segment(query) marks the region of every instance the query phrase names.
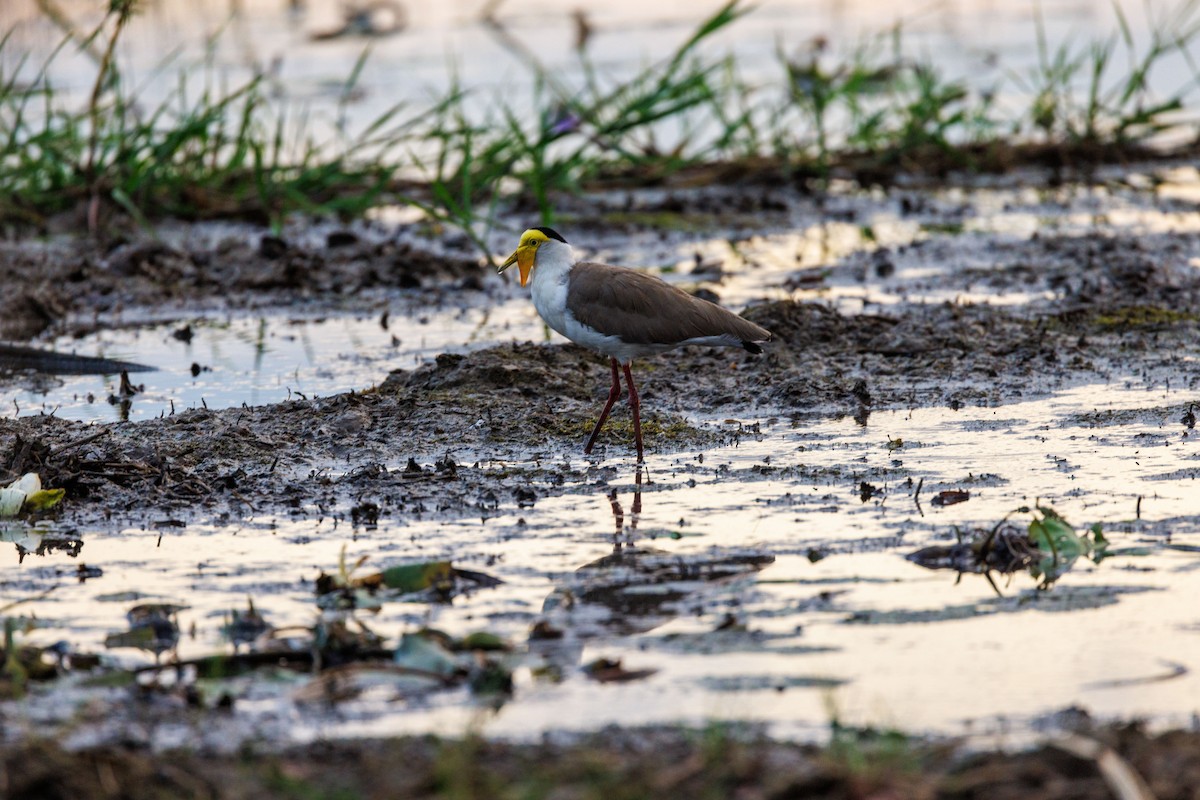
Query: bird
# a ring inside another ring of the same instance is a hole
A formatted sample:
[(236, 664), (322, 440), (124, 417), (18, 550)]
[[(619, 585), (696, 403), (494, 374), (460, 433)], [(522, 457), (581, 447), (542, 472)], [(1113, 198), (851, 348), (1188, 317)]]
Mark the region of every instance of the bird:
[(688, 345), (737, 346), (755, 355), (762, 352), (761, 345), (773, 339), (770, 332), (712, 302), (693, 296), (645, 272), (626, 267), (577, 260), (572, 248), (560, 234), (549, 227), (532, 227), (521, 235), (517, 249), (498, 267), (498, 274), (517, 264), (521, 288), (530, 285), (533, 306), (548, 326), (568, 339), (609, 357), (612, 381), (608, 399), (583, 450), (589, 456), (613, 406), (621, 393), (619, 371), (623, 371), (633, 420), (638, 464), (644, 464), (644, 448), (640, 419), (640, 402), (631, 371), (632, 360)]

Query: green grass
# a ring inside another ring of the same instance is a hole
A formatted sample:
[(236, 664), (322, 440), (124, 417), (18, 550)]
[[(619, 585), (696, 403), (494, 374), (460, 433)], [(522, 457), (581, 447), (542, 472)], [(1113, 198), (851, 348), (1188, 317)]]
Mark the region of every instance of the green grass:
[[(317, 145), (302, 125), (273, 110), (261, 78), (227, 90), (216, 89), (210, 79), (197, 91), (181, 72), (176, 90), (160, 105), (144, 113), (112, 56), (135, 7), (129, 0), (112, 0), (108, 16), (87, 38), (87, 42), (104, 41), (92, 91), (84, 108), (72, 110), (46, 77), (48, 66), (72, 39), (69, 35), (29, 82), (20, 81), (27, 55), (10, 74), (0, 78), (0, 218), (41, 226), (52, 215), (85, 207), (89, 228), (97, 230), (103, 214), (117, 209), (144, 224), (157, 217), (196, 219), (235, 217), (272, 222), (293, 211), (357, 216), (379, 203), (383, 192), (392, 188), (397, 167), (385, 153), (406, 131), (390, 131), (391, 140), (378, 138), (399, 111), (393, 108), (352, 141)], [(360, 71), (362, 60), (346, 81), (348, 94)]]
[[(553, 224), (559, 197), (600, 186), (722, 181), (734, 174), (773, 180), (819, 180), (834, 175), (885, 183), (903, 172), (998, 171), (1022, 164), (1080, 165), (1151, 155), (1154, 138), (1178, 126), (1196, 90), (1197, 73), (1187, 51), (1200, 34), (1200, 0), (1186, 0), (1153, 22), (1151, 39), (1139, 47), (1118, 7), (1118, 31), (1098, 42), (1051, 44), (1037, 22), (1038, 66), (985, 88), (947, 79), (937, 65), (905, 56), (900, 26), (873, 38), (843, 59), (818, 51), (802, 56), (777, 53), (778, 78), (750, 86), (731, 57), (710, 53), (713, 36), (752, 11), (742, 0), (732, 0), (708, 17), (665, 58), (620, 81), (606, 77), (582, 47), (578, 81), (567, 82), (493, 19), (492, 31), (529, 69), (530, 96), (522, 100), (481, 98), (456, 82), (428, 108), (393, 107), (353, 135), (318, 141), (308, 120), (274, 101), (260, 78), (223, 90), (211, 74), (178, 78), (176, 91), (156, 108), (141, 110), (138, 96), (112, 57), (137, 6), (132, 0), (111, 0), (107, 17), (89, 34), (71, 31), (29, 80), (28, 55), (0, 80), (0, 221), (37, 229), (55, 215), (83, 210), (89, 229), (96, 233), (115, 215), (149, 227), (156, 218), (241, 218), (277, 225), (291, 213), (354, 218), (385, 202), (420, 208), (431, 220), (463, 230), (486, 256), (486, 235), (502, 207), (534, 208), (543, 223)], [(82, 108), (74, 108), (47, 79), (48, 67), (68, 45), (85, 46), (98, 62), (93, 87)], [(1169, 96), (1157, 97), (1148, 90), (1150, 74), (1177, 55), (1192, 69)], [(365, 52), (346, 80), (340, 107), (351, 97), (368, 56)], [(998, 109), (994, 97), (1015, 92), (1026, 104), (1016, 111)]]

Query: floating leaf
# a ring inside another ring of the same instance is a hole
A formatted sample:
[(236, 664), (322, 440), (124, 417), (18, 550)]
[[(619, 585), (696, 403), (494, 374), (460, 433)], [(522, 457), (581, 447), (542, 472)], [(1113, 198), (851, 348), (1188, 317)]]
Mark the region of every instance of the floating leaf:
[(1029, 523), (1029, 539), (1044, 554), (1038, 564), (1031, 570), (1033, 575), (1043, 579), (1042, 586), (1047, 587), (1070, 568), (1080, 556), (1091, 556), (1097, 563), (1107, 555), (1108, 541), (1099, 530), (1098, 524), (1092, 526), (1082, 536), (1052, 508), (1038, 506), (1035, 513), (1041, 513), (1041, 518), (1036, 517)]
[(144, 603), (136, 605), (127, 610), (126, 615), (131, 624), (138, 624), (160, 620), (168, 620), (179, 612), (188, 609), (187, 605), (168, 603)]
[(452, 568), (452, 574), (456, 580), (472, 584), (477, 588), (493, 588), (503, 584), (502, 580), (482, 572), (457, 568)]
[(271, 630), (271, 626), (254, 606), (252, 598), (248, 598), (248, 606), (246, 610), (232, 609), (226, 617), (225, 623), (221, 629), (221, 633), (235, 645), (249, 643)]
[(484, 573), (456, 568), (448, 561), (431, 561), (396, 565), (379, 572), (347, 580), (348, 573), (341, 572), (337, 575), (320, 574), (315, 582), (319, 607), (341, 609), (377, 607), (382, 600), (396, 599), (425, 602), (447, 602), (458, 592), (478, 588), (489, 588), (501, 584), (500, 580)]
[(105, 647), (114, 648), (131, 647), (148, 650), (155, 650), (160, 642), (157, 633), (152, 626), (139, 626), (126, 631), (105, 635)]
[(404, 634), (393, 656), (394, 663), (409, 669), (431, 673), (447, 679), (464, 670), (456, 657), (439, 643), (419, 634)]
[(299, 703), (319, 703), (323, 705), (352, 700), (373, 689), (387, 688), (399, 695), (424, 694), (430, 690), (447, 686), (446, 680), (436, 675), (412, 670), (406, 667), (375, 662), (345, 664), (327, 669), (294, 692), (292, 698)]
[(179, 611), (185, 610), (188, 606), (165, 603), (147, 603), (132, 607), (127, 611), (126, 616), (130, 624), (130, 630), (111, 634), (105, 637), (105, 645), (109, 648), (132, 647), (147, 650), (157, 654), (170, 649), (176, 645), (180, 636), (180, 630), (175, 617)]
[(93, 599), (98, 602), (135, 602), (148, 596), (135, 590), (129, 590), (118, 592), (96, 595)]
[[(975, 530), (973, 538), (966, 540), (960, 535), (958, 544), (926, 547), (905, 557), (909, 560), (929, 569), (951, 569), (961, 573), (976, 573), (985, 575), (998, 595), (999, 590), (991, 579), (990, 572), (1006, 574), (1027, 569), (1033, 577), (1041, 581), (1039, 588), (1046, 589), (1071, 568), (1080, 557), (1087, 557), (1097, 563), (1106, 558), (1119, 555), (1139, 556), (1149, 554), (1146, 548), (1112, 548), (1110, 540), (1103, 535), (1101, 523), (1096, 523), (1080, 533), (1052, 508), (1039, 506), (1032, 509), (1024, 506), (1014, 510), (990, 530)], [(1033, 518), (1024, 530), (1007, 522), (1012, 514), (1032, 514)]]
[(377, 575), (362, 579), (364, 584), (373, 579), (378, 579), (378, 584), (406, 593), (422, 591), (429, 588), (448, 584), (452, 578), (452, 570), (451, 563), (447, 561), (438, 561), (394, 566), (387, 569)]
[(472, 671), (469, 677), (468, 685), (473, 693), (479, 695), (507, 695), (513, 692), (513, 681), (512, 672), (506, 665), (496, 662), (485, 662)]
[(628, 682), (643, 679), (655, 674), (657, 670), (652, 668), (636, 670), (626, 669), (620, 659), (599, 658), (583, 667), (583, 671), (592, 679), (602, 683), (619, 682)]
[(937, 493), (932, 500), (932, 505), (942, 507), (965, 502), (970, 499), (970, 492), (965, 490), (947, 490)]

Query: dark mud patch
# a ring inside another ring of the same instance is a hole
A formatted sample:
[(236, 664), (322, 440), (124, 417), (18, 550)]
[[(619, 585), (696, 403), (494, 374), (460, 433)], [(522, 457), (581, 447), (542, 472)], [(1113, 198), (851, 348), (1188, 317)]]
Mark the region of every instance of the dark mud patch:
[[(933, 294), (1019, 298), (1012, 306), (1026, 315), (1049, 314), (1055, 318), (1076, 317), (1090, 321), (1097, 329), (1146, 330), (1188, 318), (1194, 321), (1200, 311), (1200, 276), (1194, 261), (1200, 253), (1200, 234), (1188, 230), (1154, 233), (1112, 229), (1090, 235), (1039, 231), (1026, 238), (985, 230), (963, 231), (961, 227), (951, 235), (927, 235), (909, 243), (857, 251), (832, 268), (829, 276), (859, 283), (874, 281), (899, 289), (904, 298)], [(938, 231), (938, 222), (926, 221), (926, 231)], [(904, 274), (920, 275), (909, 279), (892, 278)], [(931, 217), (932, 221), (944, 218), (946, 212)], [(969, 210), (962, 211), (968, 218), (975, 215)]]
[(400, 232), (382, 237), (378, 232), (334, 230), (315, 243), (312, 236), (288, 238), (260, 233), (240, 233), (216, 239), (173, 243), (156, 239), (101, 243), (84, 240), (15, 243), (0, 246), (0, 283), (14, 288), (0, 297), (0, 339), (25, 340), (47, 333), (80, 335), (98, 327), (97, 319), (140, 307), (177, 307), (181, 316), (210, 305), (236, 309), (319, 301), (330, 307), (363, 300), (355, 295), (369, 295), (372, 290), (416, 288), (431, 282), (457, 282), (462, 290), (481, 289), (482, 264), (470, 256), (443, 254), (401, 238)]
[(955, 743), (921, 741), (890, 732), (834, 728), (831, 743), (821, 746), (773, 741), (753, 729), (726, 727), (698, 730), (666, 728), (608, 729), (572, 740), (522, 744), (474, 739), (446, 740), (430, 737), (321, 743), (269, 755), (213, 756), (186, 751), (161, 754), (114, 746), (71, 753), (53, 742), (35, 741), (6, 749), (0, 763), (0, 789), (11, 800), (79, 800), (120, 796), (132, 800), (167, 796), (219, 798), (372, 797), (438, 798), (453, 797), (807, 797), (840, 798), (879, 797), (1051, 800), (1112, 796), (1122, 777), (1160, 800), (1191, 798), (1200, 775), (1200, 733), (1178, 731), (1153, 736), (1137, 725), (1090, 727), (1018, 753), (972, 752)]
[(742, 371), (758, 396), (785, 410), (824, 406), (854, 416), (872, 408), (992, 406), (1036, 396), (1087, 380), (1108, 381), (1119, 375), (1137, 374), (1150, 379), (1169, 380), (1171, 375), (1193, 387), (1200, 379), (1190, 367), (1200, 353), (1196, 343), (1200, 326), (1193, 319), (1177, 319), (1141, 337), (1103, 330), (1086, 317), (1030, 319), (992, 306), (935, 305), (906, 307), (895, 314), (846, 316), (819, 305), (788, 302), (752, 308), (745, 316), (774, 332), (779, 341), (758, 365), (750, 361)]
[[(369, 499), (383, 515), (483, 514), (520, 494), (527, 500), (585, 475), (592, 465), (582, 459), (582, 447), (606, 390), (607, 368), (588, 352), (574, 347), (522, 345), (498, 347), (465, 356), (446, 355), (410, 373), (394, 371), (377, 389), (251, 408), (215, 410), (197, 409), (143, 422), (90, 425), (42, 415), (0, 421), (0, 465), (4, 474), (38, 471), (46, 485), (67, 489), (71, 519), (76, 524), (116, 517), (126, 522), (176, 515), (188, 520), (279, 512), (318, 516), (343, 515), (348, 508)], [(643, 414), (645, 433), (662, 449), (707, 446), (730, 439), (725, 433), (697, 428), (682, 418), (648, 409)], [(624, 449), (633, 442), (628, 422), (609, 427), (599, 444)]]

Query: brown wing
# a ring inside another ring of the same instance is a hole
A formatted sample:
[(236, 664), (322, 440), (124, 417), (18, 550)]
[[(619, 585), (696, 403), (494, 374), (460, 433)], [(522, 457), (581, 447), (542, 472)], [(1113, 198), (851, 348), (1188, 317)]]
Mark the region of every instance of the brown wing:
[(627, 343), (673, 345), (694, 338), (728, 335), (746, 344), (770, 340), (770, 332), (715, 304), (695, 297), (652, 276), (635, 270), (588, 262), (580, 262), (571, 269), (567, 305), (578, 321), (604, 334), (618, 335)]

